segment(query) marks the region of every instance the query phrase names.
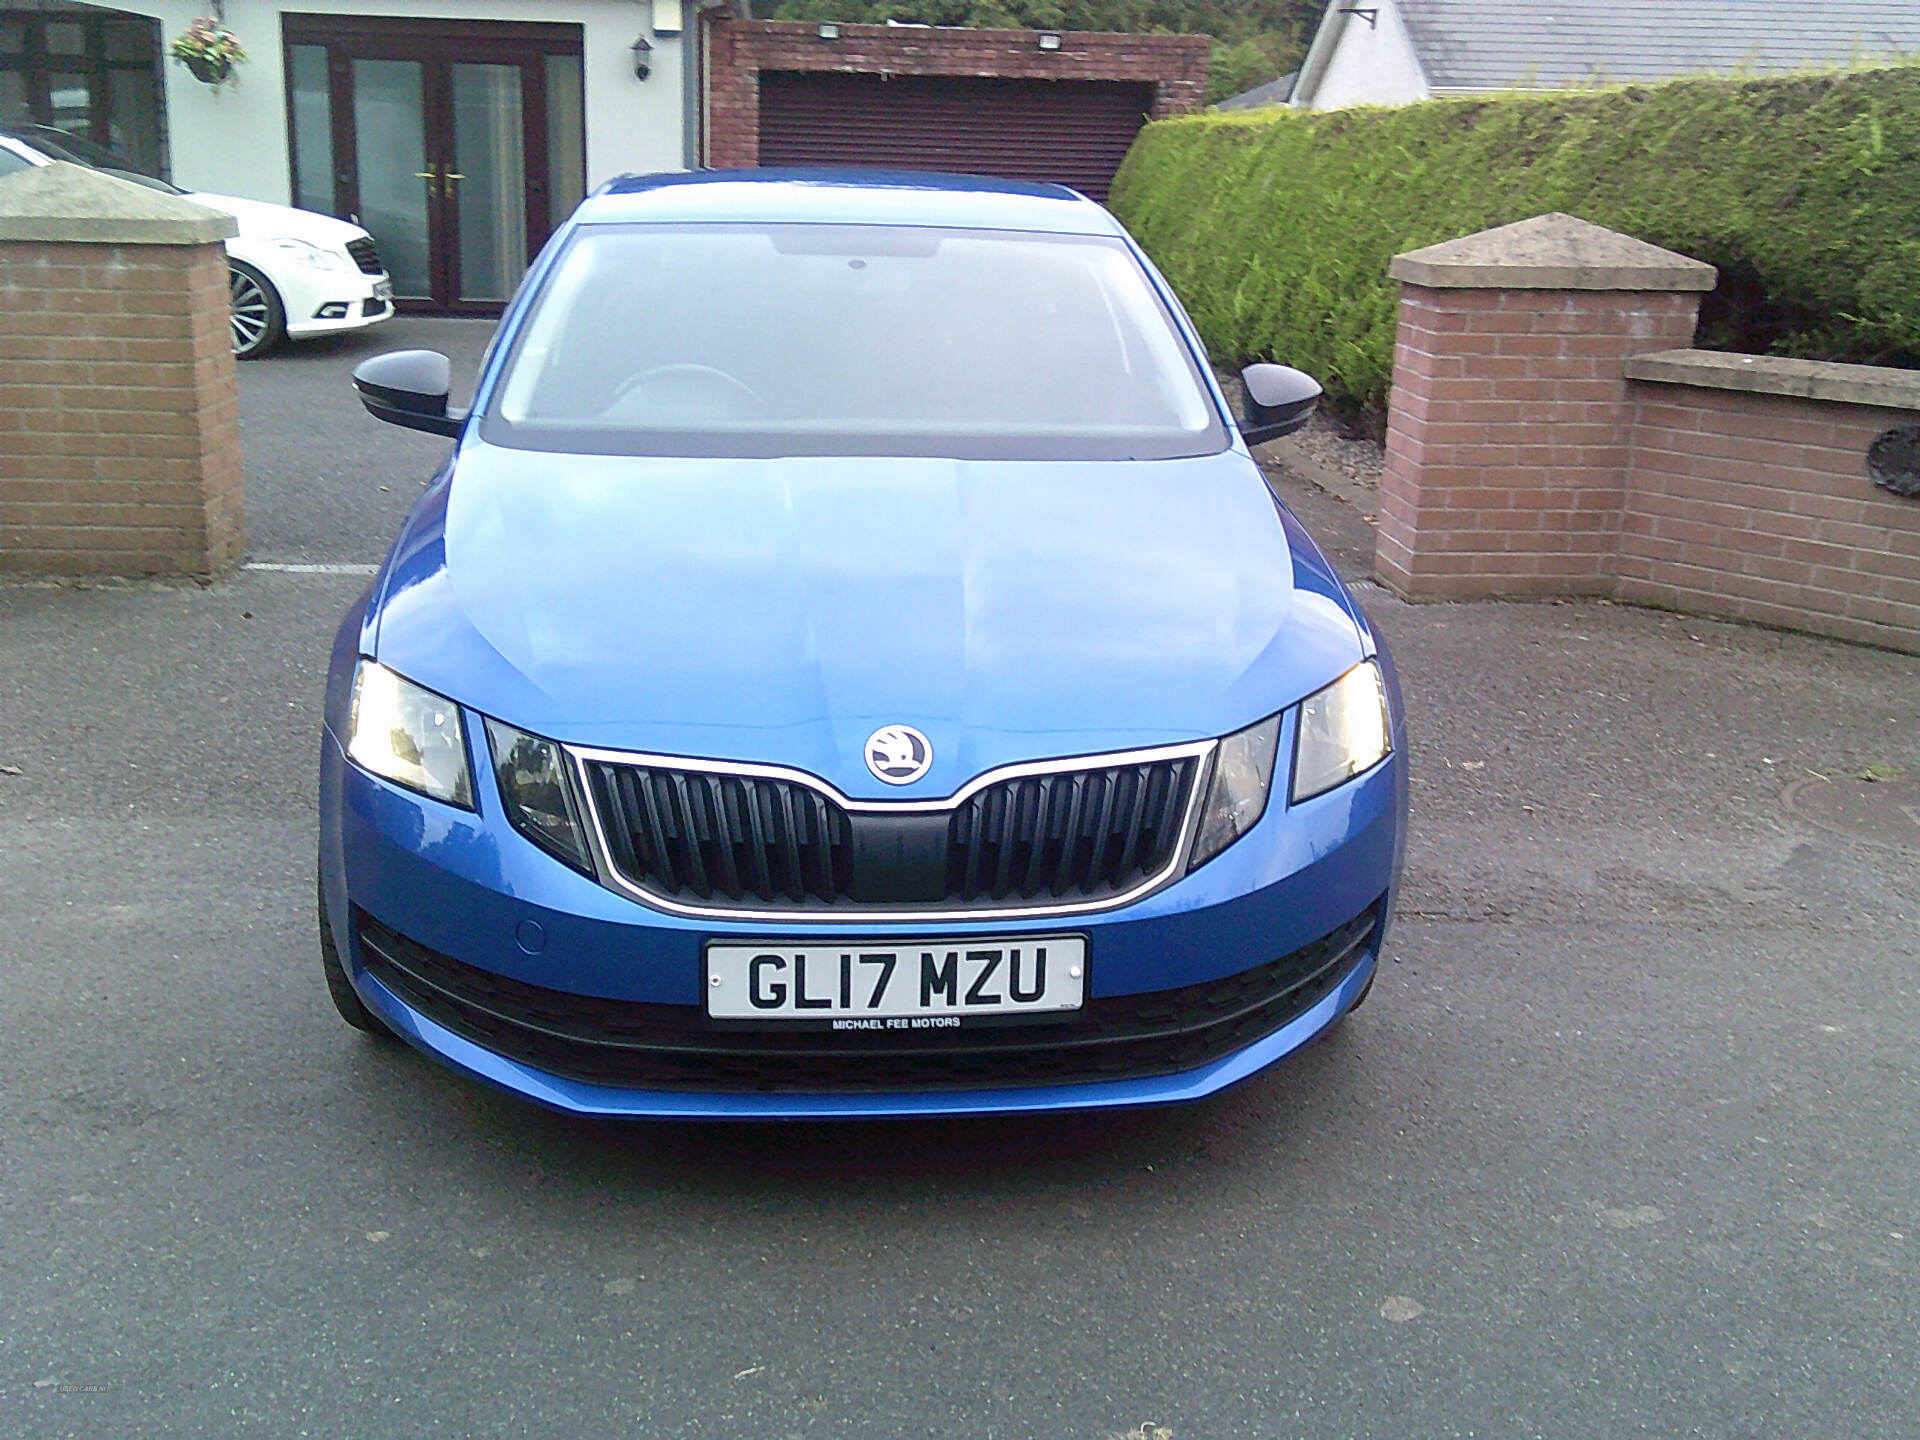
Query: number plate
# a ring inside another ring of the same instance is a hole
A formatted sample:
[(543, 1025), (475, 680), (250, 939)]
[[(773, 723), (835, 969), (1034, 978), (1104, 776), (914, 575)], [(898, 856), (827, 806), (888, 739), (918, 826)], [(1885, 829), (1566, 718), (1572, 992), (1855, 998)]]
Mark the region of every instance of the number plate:
[(731, 1021), (828, 1022), (843, 1030), (951, 1028), (970, 1018), (1057, 1014), (1081, 1008), (1085, 996), (1086, 942), (1082, 936), (1023, 936), (1018, 938), (897, 942), (874, 938), (784, 945), (712, 943), (706, 949), (707, 1014), (712, 1018)]

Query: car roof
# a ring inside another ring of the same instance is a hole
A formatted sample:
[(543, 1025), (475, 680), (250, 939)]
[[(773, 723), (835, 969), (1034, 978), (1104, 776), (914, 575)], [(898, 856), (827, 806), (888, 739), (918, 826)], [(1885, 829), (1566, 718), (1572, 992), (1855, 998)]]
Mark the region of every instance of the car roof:
[(803, 169), (768, 168), (619, 177), (591, 197), (579, 212), (580, 223), (809, 223), (880, 224), (1111, 235), (1123, 233), (1105, 209), (1065, 186), (940, 173), (827, 168)]
[(8, 131), (0, 130), (0, 147), (36, 165), (42, 166), (52, 163), (51, 158), (23, 138), (19, 137)]

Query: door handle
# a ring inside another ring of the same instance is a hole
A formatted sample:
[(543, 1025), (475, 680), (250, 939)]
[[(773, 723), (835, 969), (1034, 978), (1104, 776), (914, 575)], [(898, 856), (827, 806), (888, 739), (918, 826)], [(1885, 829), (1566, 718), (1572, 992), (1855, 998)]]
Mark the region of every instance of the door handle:
[(463, 173), (441, 168), (413, 172), (416, 177), (428, 181), (430, 192), (432, 188), (432, 182), (437, 182), (442, 200), (452, 200), (454, 184), (467, 178)]

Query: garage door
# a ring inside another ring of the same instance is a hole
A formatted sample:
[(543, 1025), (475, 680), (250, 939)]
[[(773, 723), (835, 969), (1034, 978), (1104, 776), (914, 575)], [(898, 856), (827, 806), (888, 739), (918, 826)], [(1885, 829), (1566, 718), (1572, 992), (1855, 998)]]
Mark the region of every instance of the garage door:
[(760, 161), (762, 165), (853, 165), (984, 174), (1066, 184), (1101, 200), (1153, 101), (1151, 84), (762, 71), (760, 78)]

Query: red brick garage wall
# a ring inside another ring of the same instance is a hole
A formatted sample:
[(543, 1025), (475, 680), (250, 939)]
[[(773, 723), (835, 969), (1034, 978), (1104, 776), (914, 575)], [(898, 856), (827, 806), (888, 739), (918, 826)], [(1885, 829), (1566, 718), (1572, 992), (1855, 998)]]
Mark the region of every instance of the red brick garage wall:
[(759, 163), (759, 76), (762, 71), (817, 72), (1053, 80), (1147, 82), (1156, 86), (1150, 116), (1156, 119), (1197, 109), (1204, 99), (1210, 41), (1205, 37), (1061, 32), (1061, 49), (1047, 52), (1038, 47), (1038, 32), (843, 24), (836, 40), (822, 40), (814, 23), (746, 21), (715, 15), (705, 21), (707, 87), (704, 146), (705, 163), (718, 168), (753, 167)]

